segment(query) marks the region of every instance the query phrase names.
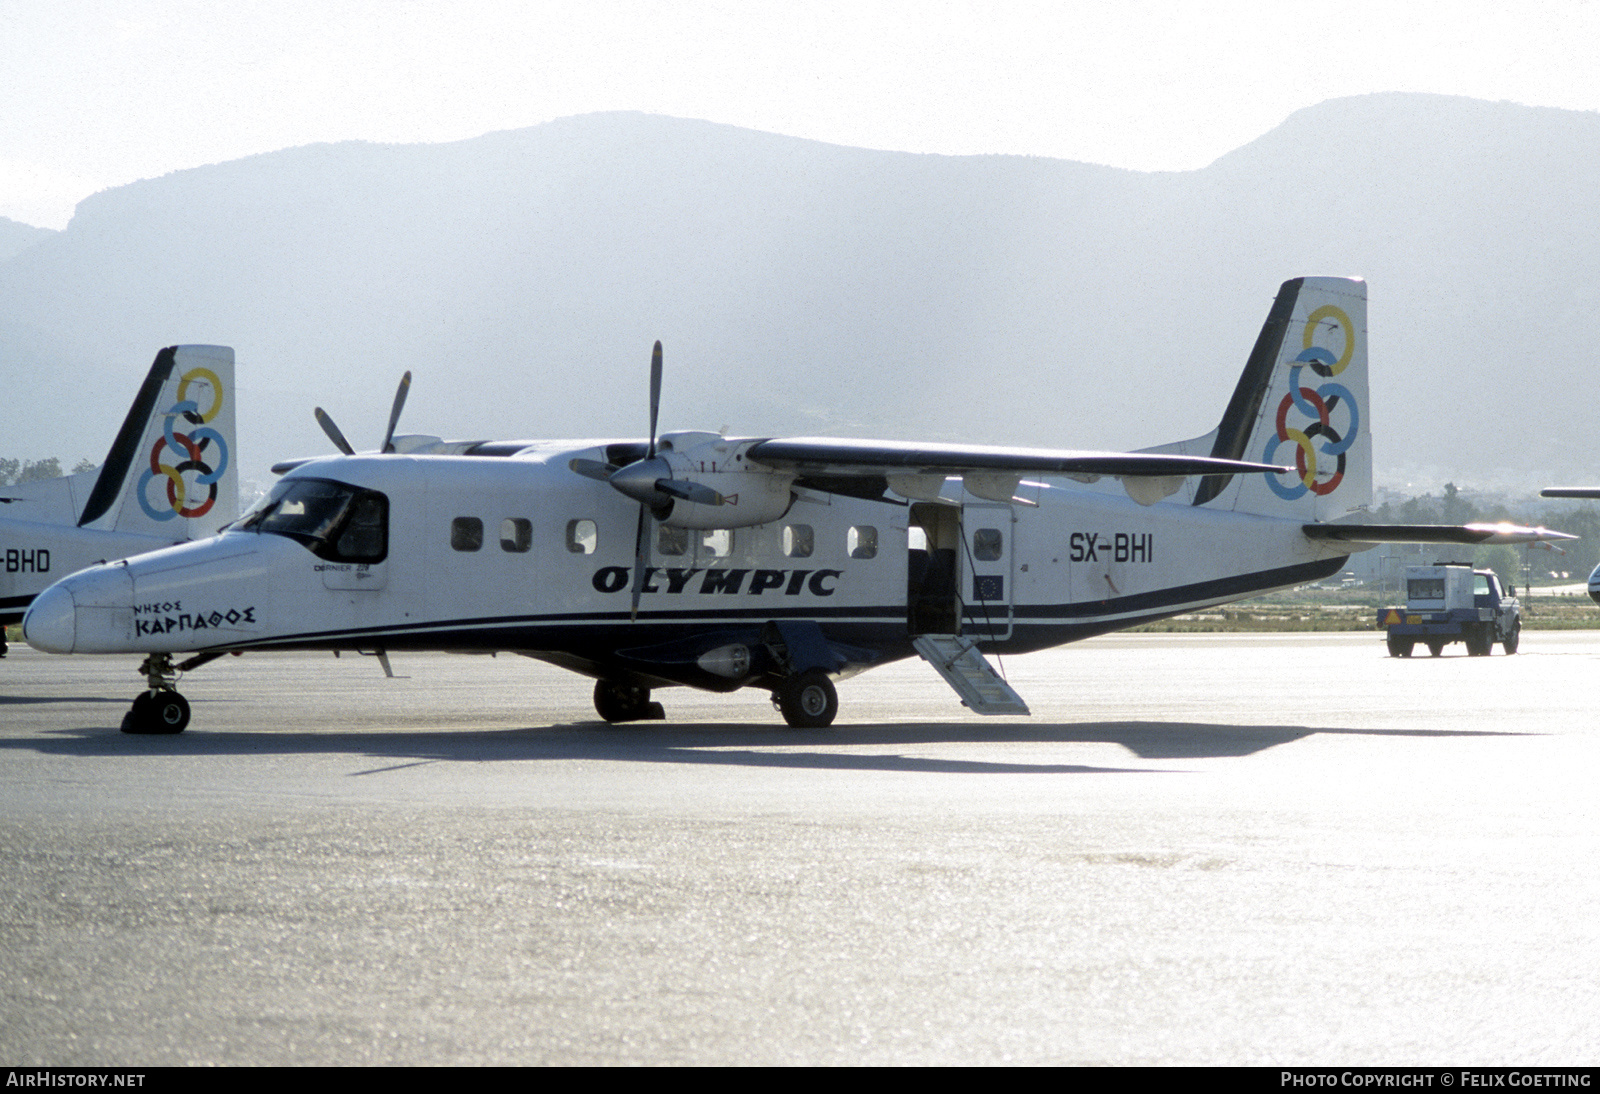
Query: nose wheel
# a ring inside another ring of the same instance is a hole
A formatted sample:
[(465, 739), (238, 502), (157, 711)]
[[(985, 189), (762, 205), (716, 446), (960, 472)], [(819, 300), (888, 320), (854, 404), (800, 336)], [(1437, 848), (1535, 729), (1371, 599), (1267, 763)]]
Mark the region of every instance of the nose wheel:
[(184, 696), (174, 690), (145, 691), (135, 698), (131, 708), (122, 721), (121, 728), (123, 733), (147, 735), (182, 733), (190, 721), (190, 705)]
[(150, 654), (140, 666), (140, 671), (145, 675), (148, 689), (135, 698), (121, 725), (122, 732), (142, 735), (175, 734), (183, 732), (190, 720), (190, 704), (173, 686), (177, 678), (177, 672), (168, 653)]

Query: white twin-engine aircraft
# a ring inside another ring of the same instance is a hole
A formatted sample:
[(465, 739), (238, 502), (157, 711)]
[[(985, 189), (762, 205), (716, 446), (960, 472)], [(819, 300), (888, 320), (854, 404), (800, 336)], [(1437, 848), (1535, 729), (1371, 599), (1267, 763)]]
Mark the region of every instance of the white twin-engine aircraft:
[(766, 688), (791, 727), (826, 727), (838, 711), (834, 680), (918, 653), (979, 713), (1027, 713), (980, 651), (1026, 652), (1334, 575), (1351, 552), (1388, 540), (1522, 541), (1552, 534), (1507, 526), (1400, 528), (1344, 523), (1370, 505), (1365, 283), (1347, 278), (1303, 278), (1283, 284), (1218, 428), (1203, 438), (1130, 454), (825, 439), (729, 439), (701, 432), (655, 433), (661, 379), (659, 343), (651, 375), (649, 439), (617, 442), (442, 442), (392, 437), (405, 383), (381, 454), (356, 455), (328, 421), (324, 425), (346, 455), (293, 463), (267, 499), (215, 538), (93, 568), (54, 585), (31, 605), (23, 630), (33, 647), (57, 653), (144, 653), (147, 685), (122, 725), (129, 732), (181, 732), (190, 716), (175, 675), (227, 652), (274, 649), (512, 651), (593, 677), (597, 712), (611, 722), (663, 717), (651, 690), (676, 685), (719, 691)]
[[(0, 624), (17, 623), (34, 597), (58, 579), (90, 565), (212, 535), (238, 515), (235, 427), (234, 353), (229, 347), (191, 346), (168, 347), (158, 353), (101, 467), (95, 471), (0, 487)], [(0, 654), (6, 648), (0, 630)]]

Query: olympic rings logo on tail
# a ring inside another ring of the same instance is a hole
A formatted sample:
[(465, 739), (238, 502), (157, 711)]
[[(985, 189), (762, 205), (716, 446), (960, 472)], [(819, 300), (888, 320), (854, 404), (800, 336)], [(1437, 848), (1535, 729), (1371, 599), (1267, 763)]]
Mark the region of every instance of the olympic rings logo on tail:
[[(1301, 375), (1307, 367), (1319, 377), (1331, 379), (1344, 371), (1354, 355), (1356, 334), (1347, 314), (1335, 305), (1324, 305), (1311, 313), (1303, 329), (1303, 350), (1290, 361), (1289, 390), (1277, 409), (1274, 434), (1268, 437), (1262, 461), (1275, 464), (1280, 446), (1289, 442), (1295, 444), (1295, 467), (1299, 480), (1292, 486), (1285, 486), (1272, 477), (1266, 477), (1267, 485), (1283, 500), (1297, 500), (1309, 492), (1322, 496), (1332, 493), (1341, 483), (1346, 467), (1346, 456), (1360, 429), (1360, 410), (1352, 393), (1343, 384), (1327, 382), (1314, 389), (1302, 386)], [(1344, 349), (1338, 354), (1316, 343), (1316, 336), (1325, 323), (1330, 328), (1344, 331)], [(1333, 413), (1342, 407), (1349, 418), (1342, 433), (1333, 425)], [(1291, 425), (1289, 419), (1291, 409), (1307, 421)], [(1331, 469), (1319, 464), (1319, 453), (1331, 463)], [(1326, 478), (1319, 481), (1319, 473), (1326, 473)], [(1322, 438), (1319, 446), (1312, 438)]]
[[(177, 402), (166, 411), (161, 437), (157, 439), (150, 452), (149, 467), (141, 475), (137, 495), (144, 513), (155, 521), (166, 521), (179, 517), (191, 519), (203, 516), (215, 505), (219, 483), (229, 465), (229, 450), (222, 434), (206, 425), (216, 417), (227, 397), (220, 379), (211, 369), (197, 367), (182, 374), (177, 391)], [(191, 384), (210, 384), (210, 406), (203, 412), (189, 393)], [(152, 505), (150, 486), (159, 480), (165, 486)], [(191, 427), (188, 432), (177, 432), (173, 426), (180, 415)]]

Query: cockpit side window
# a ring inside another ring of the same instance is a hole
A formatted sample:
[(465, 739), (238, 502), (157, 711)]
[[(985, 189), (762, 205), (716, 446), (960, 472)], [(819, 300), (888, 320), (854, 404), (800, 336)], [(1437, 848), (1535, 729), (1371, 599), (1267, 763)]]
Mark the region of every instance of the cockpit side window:
[(330, 561), (371, 563), (382, 562), (387, 553), (387, 497), (382, 493), (329, 480), (313, 479), (291, 479), (280, 482), (264, 503), (234, 526), (238, 531), (281, 535), (301, 543), (319, 557)]

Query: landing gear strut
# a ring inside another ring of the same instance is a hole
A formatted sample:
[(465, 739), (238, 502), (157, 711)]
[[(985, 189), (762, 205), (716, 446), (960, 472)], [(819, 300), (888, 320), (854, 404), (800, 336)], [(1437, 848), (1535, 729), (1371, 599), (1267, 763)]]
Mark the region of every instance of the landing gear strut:
[(121, 724), (122, 732), (132, 734), (175, 734), (183, 732), (190, 720), (190, 707), (188, 701), (173, 688), (178, 675), (169, 653), (149, 654), (139, 668), (146, 678), (149, 689), (136, 697)]
[(596, 682), (593, 699), (596, 710), (602, 719), (610, 723), (649, 720), (663, 720), (665, 716), (661, 703), (650, 701), (650, 689), (644, 686), (603, 679)]
[(820, 669), (812, 669), (795, 676), (787, 678), (773, 691), (773, 700), (790, 728), (822, 728), (831, 725), (837, 713), (838, 699), (834, 685), (825, 672)]

